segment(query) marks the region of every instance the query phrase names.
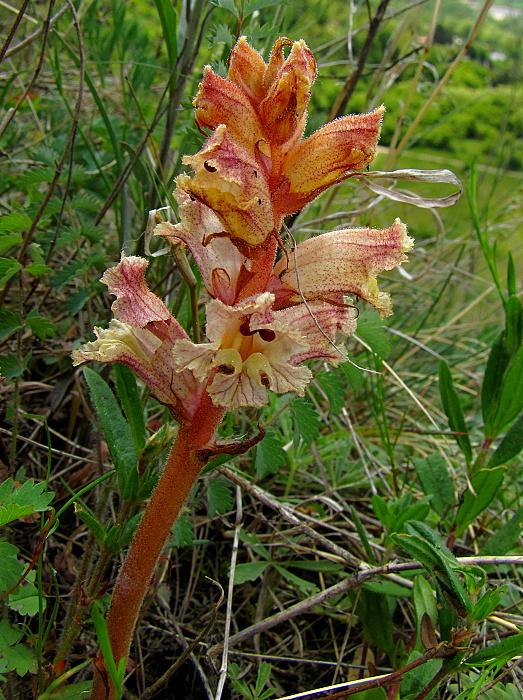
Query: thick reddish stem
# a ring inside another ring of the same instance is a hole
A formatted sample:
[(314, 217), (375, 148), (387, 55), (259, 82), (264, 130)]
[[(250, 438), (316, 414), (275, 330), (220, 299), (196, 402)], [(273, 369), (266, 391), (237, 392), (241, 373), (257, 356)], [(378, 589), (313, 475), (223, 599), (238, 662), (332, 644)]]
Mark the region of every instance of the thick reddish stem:
[[(224, 409), (211, 404), (209, 397), (205, 394), (199, 409), (191, 422), (180, 425), (179, 431), (161, 478), (152, 496), (138, 528), (116, 582), (107, 619), (107, 625), (116, 664), (128, 655), (134, 628), (157, 561), (183, 504), (203, 465), (196, 452), (209, 443), (224, 414)], [(96, 669), (90, 700), (114, 700), (116, 696), (113, 686), (108, 690), (106, 684), (110, 679), (105, 679)]]

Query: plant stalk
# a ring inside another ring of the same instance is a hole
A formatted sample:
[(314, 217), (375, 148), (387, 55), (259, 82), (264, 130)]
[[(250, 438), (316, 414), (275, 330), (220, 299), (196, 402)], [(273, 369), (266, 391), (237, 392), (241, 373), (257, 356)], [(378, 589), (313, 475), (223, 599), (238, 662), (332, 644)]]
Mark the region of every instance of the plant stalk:
[[(107, 627), (114, 657), (117, 667), (120, 660), (128, 655), (134, 628), (157, 562), (174, 523), (203, 465), (203, 459), (197, 452), (209, 443), (224, 414), (224, 408), (212, 405), (209, 395), (204, 394), (199, 408), (191, 421), (182, 423), (168, 459), (165, 469), (147, 507), (118, 576), (107, 618)], [(103, 675), (99, 669), (104, 669), (103, 659), (99, 651), (90, 700), (116, 700), (116, 692), (107, 673)]]

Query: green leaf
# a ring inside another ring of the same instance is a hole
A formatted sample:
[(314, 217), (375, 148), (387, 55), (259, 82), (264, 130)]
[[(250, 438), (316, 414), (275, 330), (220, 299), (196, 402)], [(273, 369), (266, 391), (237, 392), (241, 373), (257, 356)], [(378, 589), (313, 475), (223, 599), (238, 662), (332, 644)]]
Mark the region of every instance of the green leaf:
[[(432, 659), (402, 675), (402, 680), (400, 686), (401, 698), (413, 698), (424, 690), (432, 679), (440, 669), (443, 662), (439, 659)], [(418, 651), (412, 651), (408, 658), (407, 663), (411, 663), (422, 656)], [(438, 689), (437, 685), (433, 690), (423, 697), (429, 700), (434, 696)]]
[(172, 529), (173, 541), (173, 546), (178, 547), (190, 547), (194, 545), (195, 539), (193, 526), (187, 515), (183, 515), (178, 517)]
[(32, 315), (31, 313), (26, 316), (26, 322), (34, 334), (41, 340), (43, 340), (48, 337), (53, 337), (56, 333), (56, 325), (47, 318), (36, 315)]
[(77, 278), (84, 269), (87, 264), (81, 260), (76, 260), (65, 265), (53, 275), (50, 281), (51, 285), (55, 287), (59, 291), (68, 284), (67, 283)]
[(349, 362), (344, 362), (341, 366), (341, 370), (344, 374), (346, 378), (349, 382), (354, 393), (358, 393), (363, 385), (365, 372)]
[(0, 286), (2, 286), (21, 269), (22, 269), (22, 265), (18, 262), (16, 260), (0, 257)]
[(21, 677), (25, 676), (28, 672), (33, 674), (36, 673), (37, 665), (36, 658), (33, 650), (23, 644), (17, 644), (11, 647), (3, 647), (0, 640), (0, 655), (3, 656), (7, 663), (9, 670), (15, 671), (17, 675)]
[(379, 649), (388, 654), (393, 654), (394, 648), (392, 618), (387, 596), (378, 594), (364, 588), (362, 588), (358, 603), (356, 609), (356, 613), (364, 628), (365, 632), (365, 636), (377, 645)]
[(116, 362), (114, 368), (117, 390), (120, 401), (131, 430), (136, 450), (140, 452), (145, 446), (146, 429), (143, 409), (134, 374), (131, 369), (122, 363)]
[(303, 440), (308, 447), (319, 435), (320, 433), (318, 426), (320, 422), (320, 417), (313, 405), (309, 402), (302, 398), (295, 398), (290, 403), (290, 408), (294, 420), (297, 433)]
[(346, 388), (340, 371), (328, 371), (322, 370), (316, 377), (317, 382), (328, 398), (329, 404), (329, 416), (338, 416), (345, 405), (346, 399)]
[(34, 167), (27, 171), (18, 179), (18, 186), (25, 189), (29, 186), (44, 183), (50, 183), (53, 179), (56, 171), (49, 167), (41, 166)]
[(374, 311), (370, 311), (366, 310), (358, 319), (357, 335), (365, 341), (365, 343), (371, 347), (372, 351), (382, 359), (386, 359), (390, 353), (391, 349), (390, 343), (384, 329), (378, 313)]
[(95, 537), (99, 545), (103, 545), (106, 536), (106, 532), (102, 524), (98, 520), (89, 508), (82, 504), (80, 505), (75, 502), (74, 507), (75, 513), (80, 520), (85, 524)]
[(446, 362), (442, 359), (439, 364), (439, 381), (440, 393), (443, 405), (448, 421), (450, 429), (457, 434), (453, 436), (457, 442), (466, 459), (468, 465), (472, 460), (472, 452), (468, 432), (462, 411), (458, 394), (454, 386), (452, 375)]
[(489, 462), (488, 467), (493, 468), (505, 464), (513, 458), (518, 455), (523, 448), (523, 413), (514, 423), (501, 441)]
[(91, 297), (93, 293), (91, 289), (87, 288), (81, 288), (76, 291), (71, 293), (66, 300), (65, 305), (66, 309), (70, 315), (74, 316), (82, 309), (85, 304)]
[(123, 675), (125, 671), (126, 659), (125, 657), (120, 660), (117, 669), (112, 649), (106, 622), (102, 611), (101, 604), (95, 600), (92, 607), (92, 620), (107, 670), (112, 681), (115, 687), (117, 696), (121, 698), (121, 690), (123, 679)]
[(32, 221), (30, 217), (27, 214), (19, 212), (14, 212), (0, 218), (0, 232), (18, 232), (30, 228)]
[(523, 411), (523, 347), (520, 347), (514, 356), (511, 362), (508, 370), (504, 378), (498, 405), (493, 422), (493, 429), (496, 435), (517, 416)]
[(485, 435), (494, 439), (498, 434), (493, 432), (492, 420), (497, 408), (505, 371), (510, 360), (510, 356), (504, 340), (504, 333), (502, 333), (493, 344), (487, 363), (484, 376), (481, 395), (483, 420), (485, 425)]
[(506, 470), (504, 467), (497, 467), (493, 469), (485, 469), (481, 470), (471, 478), (471, 483), (474, 493), (468, 487), (463, 496), (462, 501), (456, 515), (456, 531), (458, 535), (462, 534), (468, 526), (477, 516), (483, 512), (495, 497), (503, 482)]
[(448, 472), (444, 458), (440, 454), (436, 453), (424, 459), (415, 461), (416, 472), (420, 481), (424, 494), (430, 497), (430, 504), (434, 510), (438, 515), (442, 516), (449, 507), (455, 503), (455, 496), (453, 483)]
[(175, 65), (178, 57), (177, 40), (177, 16), (171, 0), (155, 0), (155, 4), (162, 27), (163, 38), (167, 49), (169, 60), (169, 67), (172, 69)]
[(503, 555), (516, 547), (519, 551), (518, 542), (522, 529), (521, 525), (523, 521), (523, 505), (514, 514), (511, 519), (506, 522), (488, 541), (480, 551), (480, 556), (496, 556)]
[(207, 485), (208, 507), (209, 518), (213, 519), (216, 513), (224, 514), (231, 509), (234, 502), (234, 496), (232, 491), (232, 487), (225, 479), (218, 477), (208, 481)]
[(258, 669), (258, 673), (255, 688), (255, 696), (260, 698), (262, 691), (268, 680), (270, 676), (272, 669), (271, 664), (267, 662), (262, 662)]
[(511, 297), (517, 295), (517, 289), (516, 274), (514, 260), (513, 256), (511, 251), (508, 252), (507, 275), (507, 285), (508, 293)]
[[(4, 524), (10, 520), (2, 521), (7, 514), (8, 507), (12, 506), (24, 509), (30, 508), (30, 513), (41, 512), (49, 509), (49, 504), (54, 497), (54, 492), (45, 491), (46, 486), (44, 481), (36, 484), (32, 478), (15, 488), (13, 479), (10, 478), (3, 482), (0, 488), (0, 523)], [(21, 517), (21, 515), (16, 515), (14, 519)], [(9, 514), (13, 510), (9, 507)], [(24, 512), (23, 515), (28, 515), (28, 512)]]
[(235, 4), (234, 0), (211, 0), (211, 4), (221, 8), (229, 10), (237, 20), (240, 18), (239, 12)]
[(235, 569), (234, 576), (234, 584), (240, 584), (246, 581), (253, 581), (259, 578), (265, 570), (271, 563), (267, 561), (262, 561), (260, 562), (250, 562), (238, 564)]
[(4, 356), (0, 355), (0, 374), (5, 377), (6, 380), (10, 380), (19, 376), (26, 370), (26, 367), (22, 364), (19, 363), (17, 358), (14, 354), (9, 354)]
[(284, 566), (316, 572), (321, 572), (327, 574), (343, 574), (343, 567), (338, 563), (325, 559), (313, 560), (291, 561), (286, 562)]
[(439, 584), (462, 615), (471, 610), (471, 601), (463, 585), (453, 570), (461, 568), (456, 559), (448, 549), (441, 537), (422, 522), (408, 522), (407, 527), (408, 534), (394, 534), (391, 538), (425, 567), (430, 574), (434, 576)]
[(523, 633), (517, 633), (512, 636), (502, 641), (487, 647), (462, 662), (462, 666), (467, 666), (479, 667), (491, 664), (493, 662), (504, 662), (509, 661), (512, 657), (522, 655), (523, 651)]
[[(36, 576), (33, 570), (23, 583), (11, 594), (7, 597), (7, 604), (9, 608), (17, 612), (21, 615), (27, 615), (32, 617), (39, 613), (40, 605), (40, 596), (38, 590), (34, 585), (33, 581)], [(42, 597), (42, 608), (44, 611), (46, 604), (45, 598)]]
[(39, 277), (46, 274), (53, 272), (53, 269), (44, 264), (37, 263), (33, 263), (25, 267), (24, 270), (28, 273), (35, 277)]
[(501, 586), (487, 590), (477, 601), (474, 605), (472, 611), (472, 619), (477, 622), (483, 621), (487, 616), (491, 614), (500, 603), (502, 597), (506, 592), (508, 586)]
[(17, 245), (21, 243), (23, 239), (21, 234), (17, 233), (12, 233), (10, 234), (6, 234), (0, 235), (0, 253), (3, 252), (13, 246)]
[(505, 305), (506, 322), (505, 335), (505, 340), (508, 352), (512, 355), (516, 352), (521, 345), (522, 341), (523, 327), (523, 309), (522, 304), (518, 296), (511, 295)]
[(95, 372), (88, 368), (84, 368), (84, 373), (106, 440), (111, 457), (117, 473), (120, 492), (124, 500), (132, 500), (137, 497), (139, 489), (138, 460), (131, 431), (121, 412), (120, 408), (111, 390), (104, 380)]
[(417, 638), (416, 647), (419, 651), (423, 651), (425, 647), (421, 638), (421, 627), (423, 615), (427, 614), (435, 628), (437, 620), (437, 607), (433, 588), (423, 575), (419, 575), (414, 578), (413, 596), (413, 600), (416, 617)]
[(280, 564), (275, 564), (275, 567), (282, 576), (288, 580), (301, 591), (304, 595), (309, 595), (317, 593), (319, 590), (317, 586), (313, 583), (302, 578), (289, 571), (286, 567)]
[(7, 310), (2, 310), (0, 313), (0, 340), (2, 340), (17, 330), (23, 328), (23, 323), (20, 314)]
[(279, 468), (287, 464), (287, 455), (283, 447), (283, 443), (273, 431), (268, 431), (263, 439), (257, 446), (256, 451), (255, 466), (259, 477), (262, 478), (269, 474), (276, 473)]
[(25, 566), (18, 558), (19, 551), (17, 547), (5, 541), (0, 541), (0, 560), (2, 564), (0, 568), (0, 594), (3, 594), (17, 584), (24, 572)]

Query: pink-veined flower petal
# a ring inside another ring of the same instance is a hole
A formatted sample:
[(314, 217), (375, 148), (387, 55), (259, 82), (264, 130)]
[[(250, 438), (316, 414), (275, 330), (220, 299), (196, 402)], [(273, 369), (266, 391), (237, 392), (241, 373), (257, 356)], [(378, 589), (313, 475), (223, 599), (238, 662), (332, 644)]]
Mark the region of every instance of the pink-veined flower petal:
[[(278, 309), (299, 303), (303, 300), (328, 300), (331, 295), (339, 293), (357, 295), (375, 307), (382, 317), (393, 313), (389, 295), (378, 291), (376, 275), (386, 270), (390, 270), (407, 261), (406, 253), (412, 248), (413, 240), (408, 237), (406, 227), (398, 218), (389, 229), (382, 230), (370, 229), (349, 229), (330, 232), (304, 241), (297, 246), (295, 253), (283, 258), (277, 263), (268, 287), (276, 296), (274, 308)], [(298, 266), (299, 284), (295, 270), (295, 258)]]

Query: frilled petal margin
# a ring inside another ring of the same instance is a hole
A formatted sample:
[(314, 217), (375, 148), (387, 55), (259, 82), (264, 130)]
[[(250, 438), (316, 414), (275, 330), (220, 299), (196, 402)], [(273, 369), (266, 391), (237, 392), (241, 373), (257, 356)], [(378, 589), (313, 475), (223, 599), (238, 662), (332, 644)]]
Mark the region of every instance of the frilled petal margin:
[[(323, 234), (298, 244), (294, 254), (290, 253), (276, 264), (268, 288), (277, 297), (273, 308), (280, 309), (308, 300), (328, 300), (337, 294), (348, 294), (357, 295), (375, 307), (382, 317), (392, 314), (392, 305), (389, 295), (378, 291), (376, 275), (386, 270), (390, 270), (407, 261), (406, 253), (412, 248), (413, 240), (408, 236), (406, 226), (397, 218), (393, 225), (386, 230), (366, 229), (346, 229)], [(298, 267), (298, 278), (295, 269), (295, 260)]]
[(295, 366), (294, 357), (307, 352), (308, 344), (300, 332), (287, 323), (275, 318), (270, 308), (275, 297), (267, 292), (234, 307), (228, 306), (217, 300), (212, 300), (207, 307), (207, 335), (211, 343), (194, 344), (184, 339), (177, 341), (174, 348), (174, 358), (179, 370), (190, 370), (201, 382), (209, 382), (207, 390), (214, 403), (232, 410), (241, 406), (261, 406), (268, 401), (268, 388), (278, 393), (293, 391), (301, 396), (312, 375), (308, 368)]
[(110, 323), (108, 329), (95, 328), (96, 340), (83, 345), (72, 353), (74, 365), (95, 360), (102, 362), (121, 362), (131, 367), (150, 389), (157, 400), (168, 407), (177, 419), (188, 419), (193, 411), (202, 388), (193, 374), (188, 371), (180, 373), (174, 365), (173, 348), (175, 342), (188, 337), (184, 330), (172, 316), (161, 300), (148, 289), (144, 275), (148, 262), (144, 259), (133, 256), (128, 257), (122, 256), (121, 262), (103, 275), (102, 280), (118, 298), (111, 306), (115, 317)]

